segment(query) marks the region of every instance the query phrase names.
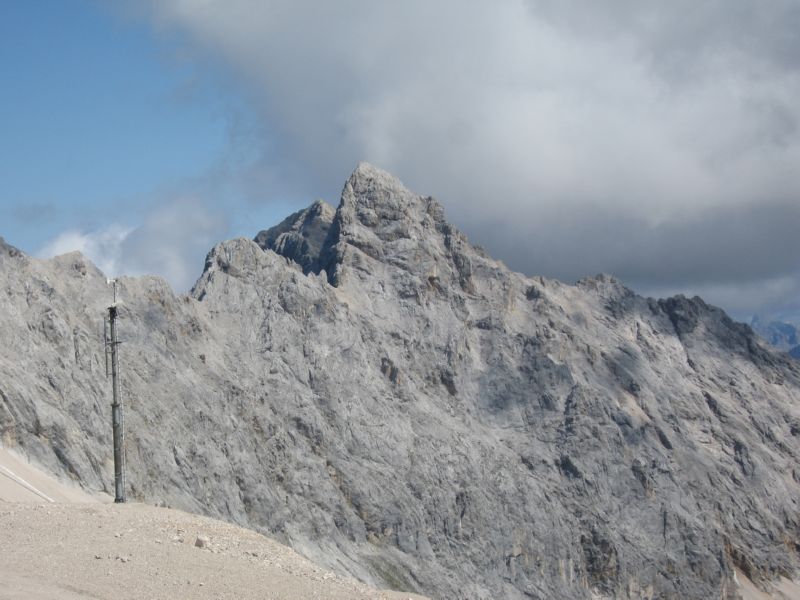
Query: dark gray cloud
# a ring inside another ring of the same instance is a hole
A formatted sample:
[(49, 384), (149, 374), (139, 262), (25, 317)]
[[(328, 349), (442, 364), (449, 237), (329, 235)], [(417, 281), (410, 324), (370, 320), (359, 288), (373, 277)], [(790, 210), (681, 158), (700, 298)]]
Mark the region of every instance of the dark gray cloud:
[(199, 64), (225, 65), (256, 110), (263, 161), (246, 172), (249, 180), (269, 183), (256, 191), (269, 200), (271, 188), (331, 198), (357, 160), (368, 160), (398, 174), (411, 188), (440, 197), (454, 222), (516, 269), (570, 279), (600, 271), (612, 272), (642, 290), (684, 291), (703, 290), (709, 299), (741, 313), (792, 304), (797, 279), (800, 140), (800, 5), (794, 0), (627, 1), (541, 0), (344, 1), (333, 3), (280, 0), (161, 0), (145, 3), (158, 26), (185, 34)]
[(757, 311), (767, 314), (800, 313), (800, 202), (785, 201), (750, 206), (716, 207), (686, 219), (651, 225), (646, 220), (611, 211), (592, 208), (577, 213), (547, 214), (531, 212), (517, 224), (510, 224), (503, 218), (466, 224), (466, 228), (475, 232), (474, 239), (485, 246), (491, 246), (513, 269), (539, 273), (568, 280), (599, 272), (611, 272), (642, 293), (658, 296), (680, 293), (700, 295), (709, 301), (723, 306), (741, 318)]
[[(756, 206), (715, 207), (683, 219), (653, 225), (642, 219), (608, 210), (589, 208), (575, 214), (529, 213), (519, 222), (510, 225), (501, 218), (496, 220), (493, 227), (480, 222), (468, 223), (467, 227), (477, 232), (476, 241), (498, 248), (512, 267), (522, 270), (532, 265), (538, 273), (574, 280), (588, 273), (610, 271), (622, 278), (643, 285), (718, 284), (734, 281), (744, 282), (779, 276), (800, 268), (800, 202), (768, 203)], [(527, 235), (526, 246), (532, 254), (519, 254), (516, 242)]]

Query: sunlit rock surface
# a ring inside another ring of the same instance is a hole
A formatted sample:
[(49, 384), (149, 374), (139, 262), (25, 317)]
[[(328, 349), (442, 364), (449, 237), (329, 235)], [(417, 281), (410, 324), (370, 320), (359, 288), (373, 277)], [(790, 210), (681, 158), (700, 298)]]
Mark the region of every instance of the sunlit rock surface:
[[(347, 181), (337, 210), (319, 202), (251, 240), (235, 239), (215, 246), (190, 296), (175, 296), (164, 281), (156, 277), (121, 278), (120, 338), (130, 496), (218, 517), (272, 534), (308, 557), (373, 584), (446, 598), (734, 598), (734, 566), (759, 581), (797, 576), (800, 524), (800, 363), (767, 348), (749, 329), (698, 298), (645, 299), (604, 275), (569, 284), (514, 273), (476, 248), (450, 223), (436, 200), (414, 194), (387, 173), (362, 163)], [(110, 297), (104, 275), (78, 253), (42, 262), (3, 244), (0, 248), (0, 431), (2, 441), (90, 488), (109, 490), (113, 486), (109, 389), (104, 370), (101, 321)]]

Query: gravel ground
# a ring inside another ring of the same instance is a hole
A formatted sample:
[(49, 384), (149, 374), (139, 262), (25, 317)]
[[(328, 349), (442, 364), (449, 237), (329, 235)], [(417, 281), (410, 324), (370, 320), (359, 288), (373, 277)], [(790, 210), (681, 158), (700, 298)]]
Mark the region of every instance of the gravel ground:
[(403, 593), (376, 591), (354, 580), (342, 577), (317, 567), (285, 546), (249, 530), (175, 510), (136, 504), (117, 505), (111, 504), (22, 503), (0, 501), (0, 599), (27, 600), (58, 599), (231, 599), (339, 599), (402, 600), (421, 597)]

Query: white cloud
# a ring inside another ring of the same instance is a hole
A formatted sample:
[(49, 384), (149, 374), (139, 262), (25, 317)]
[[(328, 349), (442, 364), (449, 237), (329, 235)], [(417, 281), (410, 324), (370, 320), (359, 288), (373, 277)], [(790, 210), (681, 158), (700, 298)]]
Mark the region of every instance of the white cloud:
[(155, 274), (165, 277), (177, 291), (183, 292), (188, 290), (202, 272), (204, 255), (227, 233), (227, 220), (196, 198), (178, 198), (154, 208), (146, 217), (142, 225), (133, 230), (123, 241), (121, 263), (125, 273), (130, 275)]
[(178, 293), (187, 291), (203, 271), (203, 258), (213, 245), (221, 240), (227, 232), (227, 221), (200, 201), (192, 198), (177, 198), (155, 206), (146, 214), (142, 224), (136, 227), (114, 225), (95, 231), (84, 232), (77, 230), (66, 230), (44, 246), (35, 254), (39, 257), (47, 258), (73, 251), (80, 251), (108, 276), (151, 274), (164, 277)]
[[(800, 191), (799, 182), (789, 169), (798, 157), (798, 140), (791, 130), (800, 117), (796, 62), (785, 68), (773, 65), (774, 43), (757, 38), (753, 51), (742, 43), (753, 22), (727, 22), (754, 1), (712, 2), (716, 11), (698, 10), (685, 3), (615, 3), (601, 10), (590, 2), (509, 1), (490, 3), (464, 0), (326, 3), (280, 0), (161, 0), (153, 5), (160, 20), (191, 32), (198, 44), (227, 60), (249, 85), (272, 132), (279, 135), (288, 160), (312, 166), (311, 177), (332, 173), (337, 183), (354, 162), (363, 157), (439, 188), (459, 190), (468, 201), (474, 184), (487, 192), (499, 186), (513, 204), (610, 203), (632, 212), (662, 219), (711, 205), (750, 201), (774, 175)], [(780, 1), (758, 12), (797, 17), (799, 11)], [(773, 36), (785, 32), (788, 24), (774, 23)]]
[(103, 229), (90, 232), (83, 232), (75, 229), (64, 231), (37, 251), (35, 255), (41, 258), (49, 258), (74, 251), (80, 252), (89, 259), (105, 274), (112, 277), (119, 274), (122, 244), (133, 229), (120, 225), (112, 225)]

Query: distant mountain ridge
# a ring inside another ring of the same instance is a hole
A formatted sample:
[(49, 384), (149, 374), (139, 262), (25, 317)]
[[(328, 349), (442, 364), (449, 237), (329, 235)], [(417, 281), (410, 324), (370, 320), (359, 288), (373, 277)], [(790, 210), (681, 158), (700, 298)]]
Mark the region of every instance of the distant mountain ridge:
[(758, 316), (754, 316), (751, 322), (752, 329), (770, 344), (778, 349), (786, 352), (791, 356), (800, 360), (800, 328), (797, 324), (776, 320), (771, 320), (767, 322), (762, 321)]
[[(222, 242), (212, 249), (192, 293), (176, 297), (160, 277), (120, 278), (120, 337), (130, 496), (226, 519), (268, 533), (322, 564), (370, 583), (447, 599), (737, 598), (736, 568), (767, 588), (774, 577), (799, 578), (800, 551), (800, 363), (768, 347), (754, 332), (698, 298), (643, 299), (608, 275), (586, 278), (575, 285), (514, 273), (475, 247), (447, 221), (440, 203), (407, 190), (396, 177), (363, 163), (348, 178), (337, 209), (319, 202), (256, 237)], [(109, 402), (100, 335), (108, 291), (103, 274), (77, 252), (41, 261), (2, 245), (0, 262), (0, 440), (88, 487), (108, 490), (112, 477)]]

